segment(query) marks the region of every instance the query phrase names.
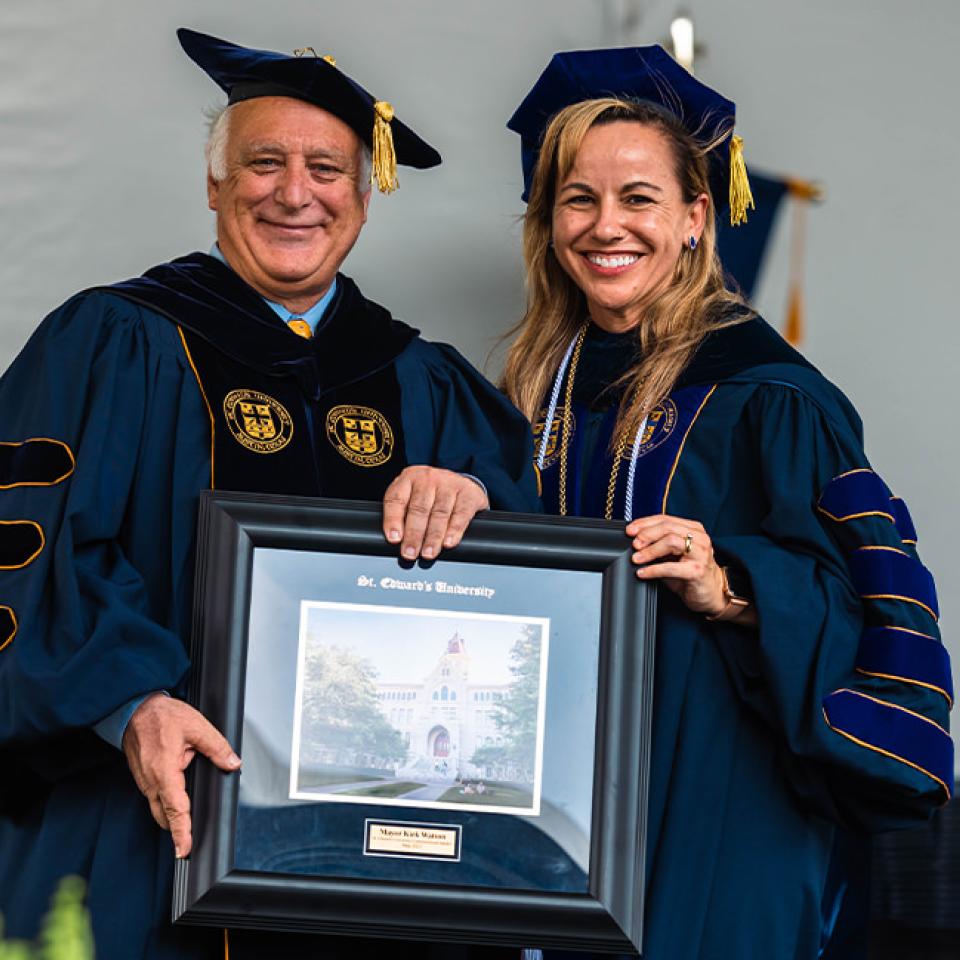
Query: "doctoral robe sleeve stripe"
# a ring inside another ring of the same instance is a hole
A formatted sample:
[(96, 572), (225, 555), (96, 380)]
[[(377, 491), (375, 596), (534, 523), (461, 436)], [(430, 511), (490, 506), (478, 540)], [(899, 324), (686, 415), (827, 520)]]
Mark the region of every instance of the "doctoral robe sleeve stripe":
[(6, 605), (0, 605), (0, 651), (6, 648), (13, 640), (16, 635), (18, 628), (18, 624), (15, 612), (12, 608)]
[(0, 520), (0, 570), (11, 570), (25, 567), (38, 557), (46, 544), (43, 530), (39, 523), (31, 520)]
[(951, 707), (953, 702), (953, 686), (948, 652), (938, 639), (907, 629), (890, 626), (868, 628), (861, 637), (855, 666), (859, 672), (880, 678), (897, 680), (928, 688), (943, 695)]
[(61, 441), (47, 438), (29, 438), (22, 441), (0, 441), (0, 491), (22, 486), (50, 486), (58, 484), (69, 477), (75, 470), (75, 458), (69, 446)]
[(928, 612), (935, 620), (939, 618), (939, 610), (933, 578), (929, 571), (920, 561), (895, 548), (883, 546), (864, 546), (856, 550), (850, 557), (850, 570), (854, 585), (863, 600), (888, 599), (899, 600), (916, 604)]
[(917, 533), (910, 514), (905, 502), (900, 497), (890, 497), (890, 506), (894, 516), (894, 521), (902, 541), (907, 544), (916, 545), (918, 538)]
[(883, 480), (873, 471), (867, 468), (861, 468), (840, 475), (831, 480), (824, 489), (818, 501), (818, 509), (828, 517), (837, 522), (845, 522), (870, 516), (881, 516), (895, 523), (890, 492)]
[(953, 778), (953, 745), (949, 734), (934, 721), (897, 705), (848, 689), (839, 689), (823, 700), (823, 711), (827, 724), (832, 730), (859, 745), (903, 763), (925, 774), (940, 785), (949, 799), (951, 795), (950, 784)]

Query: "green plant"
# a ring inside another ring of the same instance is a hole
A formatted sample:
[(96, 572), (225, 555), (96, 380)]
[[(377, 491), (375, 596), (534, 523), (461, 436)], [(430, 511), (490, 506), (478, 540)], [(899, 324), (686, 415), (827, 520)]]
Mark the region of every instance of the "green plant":
[(4, 940), (2, 916), (0, 916), (0, 960), (94, 960), (94, 945), (89, 916), (84, 905), (85, 883), (80, 877), (69, 876), (62, 879), (53, 895), (50, 908), (44, 920), (38, 944), (20, 940)]

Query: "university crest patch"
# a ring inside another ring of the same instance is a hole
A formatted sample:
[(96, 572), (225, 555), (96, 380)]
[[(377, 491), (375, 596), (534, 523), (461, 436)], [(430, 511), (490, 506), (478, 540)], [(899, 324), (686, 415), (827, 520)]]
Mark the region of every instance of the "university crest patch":
[(644, 456), (666, 441), (673, 432), (677, 424), (678, 412), (676, 405), (672, 399), (668, 398), (658, 404), (649, 414), (638, 453), (639, 456)]
[(247, 389), (237, 389), (228, 393), (224, 400), (223, 407), (227, 424), (233, 437), (243, 446), (256, 453), (267, 454), (279, 451), (289, 443), (293, 434), (293, 422), (289, 413), (278, 401), (263, 393)]
[(377, 467), (387, 462), (392, 455), (395, 441), (393, 432), (386, 418), (375, 409), (357, 405), (341, 405), (331, 408), (326, 417), (326, 427), (327, 437), (338, 453), (351, 463), (363, 467)]
[[(560, 430), (561, 422), (568, 436), (568, 440), (573, 438), (576, 428), (575, 418), (572, 409), (568, 412), (562, 404), (556, 407), (553, 420), (550, 425), (543, 465), (544, 469), (551, 466), (559, 456), (561, 435)], [(547, 411), (545, 407), (538, 412), (533, 427), (535, 462), (537, 462), (541, 446)]]

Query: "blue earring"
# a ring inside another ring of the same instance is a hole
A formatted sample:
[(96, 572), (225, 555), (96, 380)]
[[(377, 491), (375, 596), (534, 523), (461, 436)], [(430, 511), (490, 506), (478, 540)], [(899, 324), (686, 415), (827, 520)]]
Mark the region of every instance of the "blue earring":
[(689, 247), (691, 251), (695, 250), (697, 246), (697, 240), (695, 236), (691, 235), (689, 239)]

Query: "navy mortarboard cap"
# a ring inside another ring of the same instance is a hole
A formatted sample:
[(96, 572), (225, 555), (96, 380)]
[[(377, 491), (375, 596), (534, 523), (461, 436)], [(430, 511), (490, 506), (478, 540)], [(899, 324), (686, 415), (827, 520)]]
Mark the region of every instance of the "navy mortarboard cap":
[(650, 102), (674, 115), (698, 143), (709, 144), (730, 131), (709, 154), (711, 190), (719, 207), (729, 195), (732, 224), (746, 221), (746, 208), (754, 207), (742, 154), (742, 139), (733, 135), (736, 108), (734, 104), (695, 78), (658, 45), (643, 47), (563, 52), (555, 54), (506, 126), (520, 135), (524, 183), (523, 201), (527, 200), (544, 133), (552, 117), (563, 108), (580, 101), (613, 97), (625, 100)]
[(338, 68), (332, 57), (319, 57), (311, 47), (296, 51), (293, 55), (241, 47), (223, 40), (181, 27), (176, 33), (184, 51), (227, 93), (229, 104), (264, 96), (282, 96), (302, 100), (322, 108), (346, 123), (373, 152), (373, 174), (382, 193), (396, 189), (396, 163), (423, 169), (438, 165), (442, 161), (439, 153), (396, 117), (390, 104), (378, 100)]

